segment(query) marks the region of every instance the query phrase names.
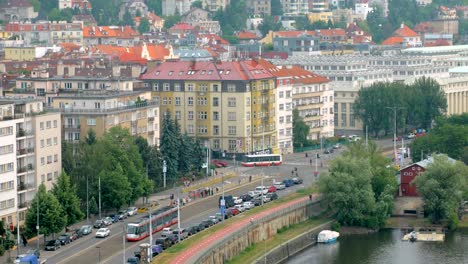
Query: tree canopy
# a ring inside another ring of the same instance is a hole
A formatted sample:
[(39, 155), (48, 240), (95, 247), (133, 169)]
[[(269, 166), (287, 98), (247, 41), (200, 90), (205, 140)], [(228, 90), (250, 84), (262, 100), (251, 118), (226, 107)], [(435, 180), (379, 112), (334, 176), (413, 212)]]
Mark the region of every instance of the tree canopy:
[(66, 215), (66, 225), (68, 226), (73, 224), (77, 222), (82, 219), (84, 215), (80, 208), (80, 203), (79, 199), (76, 195), (76, 187), (70, 182), (70, 178), (63, 170), (54, 186), (51, 191), (52, 193), (57, 199), (63, 210)]
[(307, 138), (309, 134), (310, 128), (304, 121), (302, 117), (299, 116), (299, 110), (295, 108), (293, 111), (293, 145), (296, 147), (301, 147), (307, 144)]

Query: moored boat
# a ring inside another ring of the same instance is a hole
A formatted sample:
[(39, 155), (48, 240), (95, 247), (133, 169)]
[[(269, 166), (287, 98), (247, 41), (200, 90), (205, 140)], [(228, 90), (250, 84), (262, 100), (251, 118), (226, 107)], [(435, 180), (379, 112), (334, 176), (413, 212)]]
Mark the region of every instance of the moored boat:
[(331, 243), (336, 242), (340, 234), (338, 232), (329, 230), (324, 230), (320, 232), (317, 237), (317, 242), (320, 243)]

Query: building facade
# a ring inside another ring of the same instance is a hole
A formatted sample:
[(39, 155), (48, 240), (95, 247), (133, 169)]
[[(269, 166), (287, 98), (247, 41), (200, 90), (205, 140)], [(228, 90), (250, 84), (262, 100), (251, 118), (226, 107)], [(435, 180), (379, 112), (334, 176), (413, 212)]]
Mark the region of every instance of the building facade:
[(168, 110), (179, 123), (182, 131), (205, 142), (215, 151), (227, 153), (247, 153), (267, 151), (278, 153), (277, 140), (275, 101), (276, 92), (274, 76), (255, 60), (230, 62), (192, 61), (165, 62), (157, 66), (151, 71), (141, 77), (147, 88), (153, 92), (153, 99), (161, 103), (161, 114)]
[(6, 24), (4, 30), (10, 34), (15, 35), (24, 40), (26, 45), (36, 45), (40, 44), (45, 45), (52, 45), (62, 43), (74, 43), (79, 45), (83, 45), (83, 26), (82, 22), (75, 22), (69, 23), (65, 21), (40, 21), (33, 23), (13, 22)]
[(283, 6), (283, 11), (284, 15), (290, 15), (288, 16), (295, 15), (305, 14), (309, 13), (309, 0), (281, 0), (282, 8)]
[(247, 13), (250, 15), (271, 15), (271, 1), (257, 0), (248, 0), (244, 2), (246, 3)]
[(40, 101), (36, 100), (22, 100), (3, 98), (0, 101), (0, 200), (0, 217), (6, 224), (16, 226), (24, 222), (26, 211), (31, 204), (40, 184), (44, 184), (47, 190), (50, 190), (61, 172), (61, 122), (59, 113), (45, 112)]

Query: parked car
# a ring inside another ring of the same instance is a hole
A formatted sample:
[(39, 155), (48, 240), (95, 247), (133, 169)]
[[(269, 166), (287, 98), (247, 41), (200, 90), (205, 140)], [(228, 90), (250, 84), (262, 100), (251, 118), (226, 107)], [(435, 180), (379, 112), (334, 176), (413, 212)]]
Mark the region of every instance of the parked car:
[(117, 214), (112, 214), (107, 217), (105, 218), (109, 218), (111, 221), (111, 223), (115, 223), (119, 221), (119, 215)]
[(130, 257), (128, 258), (126, 263), (129, 264), (140, 264), (140, 259), (138, 257), (134, 256), (135, 257)]
[(29, 249), (28, 251), (27, 249), (26, 255), (34, 255), (38, 258), (40, 258), (40, 250), (38, 249)]
[(241, 213), (245, 211), (246, 210), (243, 206), (243, 205), (238, 204), (240, 205), (235, 205), (234, 208), (235, 208), (241, 212)]
[(330, 150), (329, 149), (325, 149), (324, 152), (324, 154), (330, 154)]
[(63, 234), (59, 236), (58, 239), (61, 243), (63, 245), (69, 244), (71, 242), (70, 237), (70, 236), (66, 234)]
[(69, 236), (70, 242), (72, 242), (78, 238), (77, 232), (73, 230), (70, 231), (64, 234), (68, 236)]
[(200, 230), (199, 225), (193, 225), (195, 226), (190, 226), (190, 227), (186, 229), (188, 233), (189, 236), (193, 235), (199, 232)]
[(214, 224), (217, 224), (219, 221), (217, 217), (215, 216), (210, 216), (209, 215), (208, 220), (213, 221)]
[(333, 148), (334, 149), (340, 149), (341, 148), (341, 144), (338, 143), (334, 145)]
[(261, 197), (258, 197), (254, 199), (251, 201), (255, 206), (259, 206), (263, 203), (260, 201), (262, 201)]
[(285, 184), (282, 182), (275, 182), (273, 186), (278, 190), (282, 190), (286, 188)]
[[(232, 212), (229, 210), (225, 210), (224, 213), (224, 219), (228, 219), (228, 218), (232, 217)], [(220, 222), (221, 220), (222, 222), (223, 216), (219, 211), (217, 214), (216, 212), (216, 216)]]
[(206, 228), (208, 228), (214, 225), (214, 222), (210, 220), (205, 220), (200, 223)]
[(266, 195), (264, 195), (263, 198), (263, 202), (266, 203), (270, 202), (272, 200)]
[(296, 177), (292, 179), (295, 185), (296, 184), (302, 184), (303, 182), (303, 180), (301, 178), (297, 177)]
[(92, 226), (90, 225), (83, 225), (78, 232), (82, 234), (83, 235), (87, 235), (91, 233), (92, 233)]
[(182, 240), (186, 239), (189, 235), (188, 236), (188, 231), (186, 229), (182, 228), (178, 229), (174, 229), (173, 231), (173, 234), (180, 236), (181, 241)]
[(269, 187), (268, 188), (268, 193), (276, 192), (277, 190), (277, 188), (273, 185)]
[(413, 133), (409, 133), (404, 137), (407, 139), (412, 139), (416, 137), (417, 136)]
[(240, 198), (241, 198), (243, 202), (252, 200), (253, 197), (252, 196), (248, 194), (243, 194), (245, 195), (241, 195)]
[(206, 228), (204, 224), (200, 223), (199, 225), (198, 223), (198, 232), (202, 231)]
[(270, 198), (270, 200), (273, 200), (271, 201), (278, 199), (278, 195), (275, 191), (274, 193), (270, 193), (266, 195), (266, 196)]
[(255, 191), (260, 192), (261, 195), (263, 193), (264, 194), (268, 193), (268, 187), (264, 186), (257, 186), (255, 190)]
[[(178, 235), (174, 234), (170, 234), (168, 237), (168, 238), (171, 243), (171, 245), (174, 245), (178, 243), (179, 242), (179, 238)], [(180, 240), (182, 240), (181, 238)]]
[(228, 163), (226, 161), (218, 160), (215, 159), (211, 161), (211, 164), (219, 168), (223, 167), (227, 167), (228, 165)]
[(95, 236), (97, 237), (95, 238), (102, 238), (106, 237), (110, 235), (110, 229), (108, 228), (102, 228), (97, 231)]
[(158, 255), (163, 252), (163, 249), (161, 245), (152, 245), (152, 256), (154, 257)]
[(171, 239), (170, 241), (169, 237), (160, 237), (155, 240), (155, 245), (159, 245), (161, 246), (163, 250), (165, 250), (171, 246), (172, 244)]
[(104, 221), (102, 220), (96, 220), (93, 226), (93, 227), (98, 229), (104, 227), (105, 225)]
[(104, 225), (108, 226), (112, 224), (114, 220), (114, 219), (108, 216), (109, 217), (106, 217), (102, 220), (104, 224)]
[(45, 250), (48, 251), (54, 251), (60, 248), (62, 244), (61, 245), (61, 241), (57, 239), (58, 240), (51, 240), (46, 243)]
[(261, 195), (261, 191), (256, 191), (257, 190), (253, 191), (249, 191), (248, 193), (252, 198), (259, 197)]
[(137, 214), (137, 212), (138, 208), (136, 207), (129, 207), (127, 210), (127, 212), (128, 216), (132, 216)]
[(119, 219), (119, 220), (123, 220), (127, 218), (128, 216), (128, 212), (125, 210), (120, 210), (117, 215), (118, 215)]
[(291, 179), (285, 179), (283, 182), (283, 183), (285, 186), (286, 187), (290, 187), (294, 185), (294, 181)]
[(255, 207), (255, 205), (250, 201), (246, 202), (245, 203), (244, 201), (243, 206), (246, 210), (248, 210)]
[(230, 210), (233, 216), (237, 215), (241, 213), (239, 210), (240, 209), (235, 208), (231, 208), (228, 210)]
[(78, 239), (82, 237), (83, 235), (81, 231), (79, 230), (81, 229), (75, 228), (71, 230), (73, 231), (71, 232), (76, 232), (76, 239)]
[(162, 236), (166, 236), (172, 234), (173, 229), (171, 228), (163, 228), (161, 234)]
[(233, 197), (233, 200), (235, 204), (241, 204), (243, 201), (243, 199), (239, 197)]

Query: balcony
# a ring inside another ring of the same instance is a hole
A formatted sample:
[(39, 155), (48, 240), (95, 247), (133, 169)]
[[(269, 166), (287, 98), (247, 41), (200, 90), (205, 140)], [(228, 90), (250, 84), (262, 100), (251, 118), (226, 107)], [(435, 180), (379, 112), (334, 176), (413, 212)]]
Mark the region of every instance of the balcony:
[(27, 131), (22, 128), (19, 128), (17, 132), (16, 137), (19, 138), (27, 136), (29, 136), (33, 135), (32, 131)]
[(80, 129), (80, 124), (65, 124), (64, 123), (63, 128), (68, 129)]
[(18, 167), (17, 169), (17, 173), (22, 173), (33, 170), (34, 168), (33, 164), (29, 164), (26, 166)]
[(29, 206), (31, 203), (31, 201), (26, 201), (28, 202), (20, 202), (18, 206), (19, 209), (25, 208), (29, 207)]
[(150, 136), (154, 136), (154, 130), (150, 130), (152, 131), (148, 131), (148, 135)]
[(23, 191), (29, 189), (35, 188), (35, 186), (34, 185), (29, 183), (19, 182), (18, 187), (17, 185), (17, 190), (19, 191)]
[(24, 148), (20, 149), (17, 149), (17, 155), (24, 155), (34, 153), (34, 148)]
[(155, 117), (154, 116), (150, 116), (149, 118), (148, 116), (148, 121), (151, 122), (155, 120)]

